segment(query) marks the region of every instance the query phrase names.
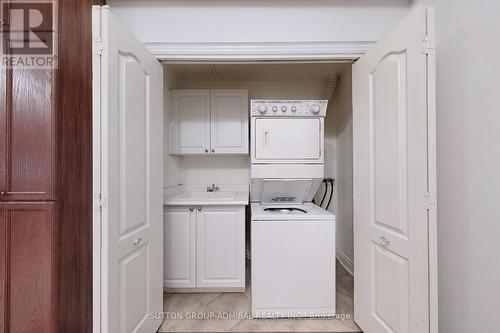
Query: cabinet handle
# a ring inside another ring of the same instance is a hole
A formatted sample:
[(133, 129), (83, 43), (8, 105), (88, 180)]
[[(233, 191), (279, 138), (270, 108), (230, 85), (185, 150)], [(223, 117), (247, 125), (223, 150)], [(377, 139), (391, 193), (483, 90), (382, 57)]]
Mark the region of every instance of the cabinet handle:
[(208, 149), (205, 149), (205, 152), (208, 153), (209, 152)]
[(215, 149), (210, 150), (213, 152), (211, 153), (215, 153)]
[(198, 207), (198, 211), (202, 211), (202, 207)]
[(191, 207), (189, 209), (191, 212), (195, 210), (193, 209), (195, 208)]
[(133, 242), (136, 247), (139, 247), (140, 246), (142, 242), (142, 238), (139, 238)]

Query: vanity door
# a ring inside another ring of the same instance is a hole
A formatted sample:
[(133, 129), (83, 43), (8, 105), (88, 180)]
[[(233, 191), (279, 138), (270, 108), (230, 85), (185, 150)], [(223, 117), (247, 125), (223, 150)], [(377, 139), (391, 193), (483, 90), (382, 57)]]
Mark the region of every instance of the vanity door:
[(214, 287), (222, 290), (233, 291), (243, 291), (245, 286), (245, 210), (244, 206), (207, 206), (203, 207), (198, 207), (197, 214), (197, 288), (207, 288)]

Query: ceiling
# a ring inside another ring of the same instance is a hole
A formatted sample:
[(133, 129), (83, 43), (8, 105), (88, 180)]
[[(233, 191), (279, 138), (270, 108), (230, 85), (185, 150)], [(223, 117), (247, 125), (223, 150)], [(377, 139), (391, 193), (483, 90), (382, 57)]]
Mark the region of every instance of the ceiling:
[(177, 79), (188, 81), (285, 81), (289, 80), (294, 81), (326, 80), (330, 74), (342, 73), (346, 68), (350, 67), (351, 63), (288, 63), (272, 64), (268, 63), (262, 64), (253, 64), (167, 64), (167, 68), (173, 72)]

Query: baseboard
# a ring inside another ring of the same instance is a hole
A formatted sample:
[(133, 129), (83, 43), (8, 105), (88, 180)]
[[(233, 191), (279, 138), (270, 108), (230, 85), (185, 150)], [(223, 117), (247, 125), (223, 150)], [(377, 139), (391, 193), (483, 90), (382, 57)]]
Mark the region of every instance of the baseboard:
[(350, 275), (353, 275), (353, 262), (341, 251), (337, 248), (336, 251), (336, 256), (342, 266), (347, 270)]

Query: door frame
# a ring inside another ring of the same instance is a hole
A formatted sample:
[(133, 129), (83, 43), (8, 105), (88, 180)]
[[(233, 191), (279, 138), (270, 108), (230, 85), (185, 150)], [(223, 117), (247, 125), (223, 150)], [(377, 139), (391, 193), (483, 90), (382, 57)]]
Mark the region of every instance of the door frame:
[[(357, 41), (348, 42), (308, 43), (255, 43), (251, 45), (247, 43), (225, 43), (221, 44), (189, 43), (176, 44), (149, 42), (143, 44), (163, 65), (171, 63), (240, 63), (244, 64), (265, 62), (269, 63), (316, 63), (320, 62), (337, 63), (353, 63), (377, 42)], [(435, 63), (435, 53), (432, 49), (428, 56), (427, 76), (428, 81), (427, 105), (428, 151), (428, 187), (430, 193), (437, 193), (436, 140), (436, 88), (435, 84), (436, 68), (428, 65)], [(429, 333), (438, 333), (438, 274), (437, 251), (437, 209), (434, 205), (428, 214), (429, 231), (428, 235), (429, 243)], [(100, 325), (96, 326), (96, 322), (100, 323), (100, 275), (100, 243), (101, 237), (100, 220), (96, 220), (95, 213), (100, 204), (100, 199), (94, 197), (93, 219), (93, 312), (94, 332), (100, 332)], [(432, 7), (427, 7), (429, 23), (432, 23), (428, 32), (431, 41), (435, 41), (434, 12)], [(100, 123), (94, 119), (93, 125), (93, 140), (94, 150), (100, 143), (100, 135), (96, 137), (100, 130), (96, 131), (96, 126), (100, 127)], [(93, 155), (93, 161), (94, 171), (99, 169), (101, 160)], [(93, 118), (97, 118), (95, 111), (100, 112), (99, 106), (94, 103), (92, 112)], [(96, 181), (93, 173), (92, 177), (94, 186)], [(94, 194), (97, 188), (93, 187)]]

